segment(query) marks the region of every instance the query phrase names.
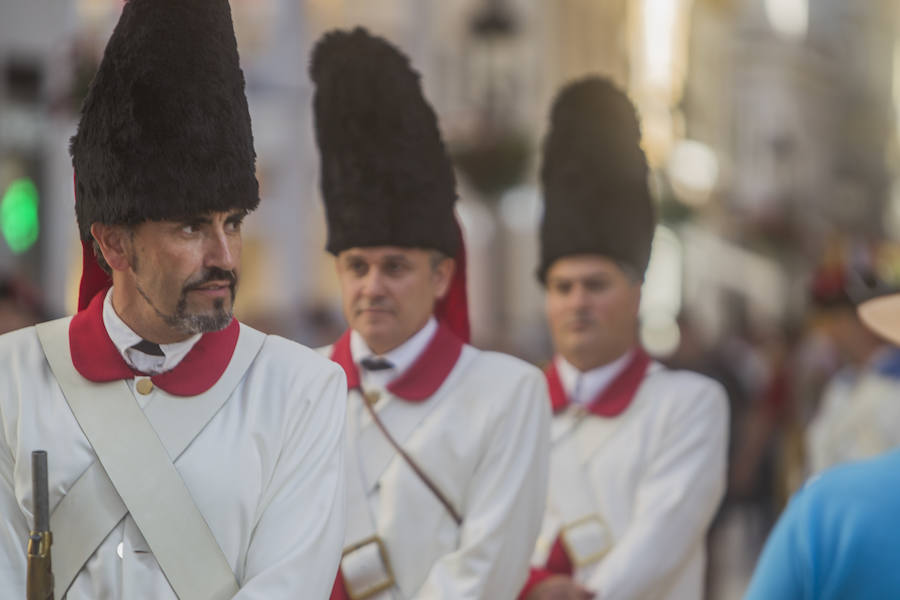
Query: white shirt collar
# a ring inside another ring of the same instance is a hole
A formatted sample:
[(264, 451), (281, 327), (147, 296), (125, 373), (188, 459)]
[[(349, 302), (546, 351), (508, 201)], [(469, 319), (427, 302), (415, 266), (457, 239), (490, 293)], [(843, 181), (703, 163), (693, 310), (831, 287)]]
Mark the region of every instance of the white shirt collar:
[(110, 338), (127, 364), (138, 371), (149, 374), (157, 374), (169, 371), (179, 364), (200, 338), (203, 334), (196, 334), (183, 341), (167, 344), (159, 344), (164, 356), (152, 356), (131, 348), (142, 340), (119, 316), (112, 305), (112, 287), (104, 299), (103, 314), (104, 325)]
[(561, 381), (566, 395), (572, 402), (582, 405), (588, 404), (607, 388), (610, 383), (623, 371), (634, 354), (634, 350), (630, 350), (619, 358), (610, 363), (595, 368), (583, 373), (561, 356), (557, 355), (554, 360)]
[[(390, 381), (409, 368), (424, 350), (437, 330), (438, 326), (436, 319), (432, 316), (425, 325), (416, 333), (396, 348), (382, 355), (376, 355), (368, 346), (362, 336), (356, 330), (351, 330), (350, 347), (353, 360), (359, 371), (363, 388), (385, 388)], [(359, 366), (362, 360), (371, 357), (379, 357), (388, 360), (394, 367), (378, 371), (369, 371)]]

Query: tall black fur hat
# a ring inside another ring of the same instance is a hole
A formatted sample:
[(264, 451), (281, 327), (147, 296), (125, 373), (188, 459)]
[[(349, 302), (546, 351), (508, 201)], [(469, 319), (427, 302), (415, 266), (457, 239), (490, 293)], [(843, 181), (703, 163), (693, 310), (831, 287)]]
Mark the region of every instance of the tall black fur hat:
[(407, 58), (387, 41), (357, 27), (352, 32), (334, 31), (323, 36), (314, 48), (310, 68), (310, 76), (316, 87), (314, 99), (315, 129), (321, 156), (321, 186), (328, 228), (327, 250), (335, 255), (348, 248), (386, 245), (436, 249), (455, 257), (459, 244), (453, 209), (456, 198), (454, 173), (439, 132), (435, 114), (423, 96), (418, 75), (411, 67)]
[(76, 212), (82, 240), (89, 240), (91, 223), (134, 224), (147, 220), (177, 220), (206, 212), (256, 208), (259, 200), (251, 125), (228, 0), (128, 0), (109, 42), (83, 105), (81, 119), (70, 147), (76, 179)]
[(640, 144), (640, 129), (635, 109), (625, 94), (604, 78), (589, 77), (569, 84), (560, 91), (551, 110), (549, 131), (545, 139), (541, 174), (545, 207), (541, 230), (541, 262), (537, 273), (541, 281), (545, 280), (547, 271), (554, 261), (565, 256), (584, 254), (598, 254), (629, 266), (641, 277), (647, 268), (655, 225), (653, 204), (648, 185), (648, 165)]

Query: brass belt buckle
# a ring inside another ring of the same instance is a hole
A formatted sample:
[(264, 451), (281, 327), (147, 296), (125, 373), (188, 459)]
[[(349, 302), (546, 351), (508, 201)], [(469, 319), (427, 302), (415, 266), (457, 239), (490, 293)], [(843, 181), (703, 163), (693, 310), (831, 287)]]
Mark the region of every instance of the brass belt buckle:
[[(345, 587), (351, 600), (365, 600), (395, 585), (395, 579), (384, 543), (377, 535), (373, 535), (349, 546), (343, 550), (341, 563), (342, 567), (341, 572)], [(361, 573), (350, 561), (345, 565), (346, 560), (354, 561), (351, 555), (356, 554), (358, 559), (363, 561), (367, 560), (366, 556), (358, 554), (367, 552), (371, 555), (373, 545), (377, 554), (382, 572), (381, 577), (371, 581), (359, 582), (359, 578), (368, 579), (367, 573)]]
[[(597, 562), (605, 556), (612, 546), (611, 533), (607, 524), (598, 514), (594, 513), (578, 519), (560, 528), (560, 538), (567, 555), (577, 569)], [(588, 542), (586, 547), (584, 542)]]

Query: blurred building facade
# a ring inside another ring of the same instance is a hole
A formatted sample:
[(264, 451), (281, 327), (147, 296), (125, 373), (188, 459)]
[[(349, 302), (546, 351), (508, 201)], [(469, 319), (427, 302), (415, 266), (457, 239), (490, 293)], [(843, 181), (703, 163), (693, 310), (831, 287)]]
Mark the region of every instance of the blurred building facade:
[[(536, 176), (549, 105), (561, 84), (589, 73), (605, 74), (630, 91), (642, 115), (646, 150), (653, 166), (662, 228), (645, 294), (645, 340), (662, 355), (678, 346), (677, 315), (686, 310), (696, 315), (701, 337), (710, 343), (733, 327), (733, 297), (741, 297), (751, 319), (780, 323), (803, 314), (806, 275), (828, 234), (836, 229), (873, 237), (900, 230), (896, 160), (898, 156), (896, 116), (900, 100), (897, 4), (891, 0), (851, 3), (835, 0), (565, 0), (551, 3), (528, 0), (381, 0), (232, 0), (254, 127), (263, 203), (247, 228), (245, 280), (239, 306), (242, 317), (302, 339), (304, 315), (339, 314), (330, 259), (323, 254), (324, 234), (306, 67), (309, 48), (324, 30), (361, 24), (391, 39), (408, 52), (438, 113), (448, 145), (459, 167), (460, 213), (470, 250), (470, 290), (477, 343), (512, 350), (533, 360), (545, 359), (549, 348), (542, 317), (542, 294), (534, 276), (541, 201)], [(73, 132), (79, 104), (123, 0), (86, 0), (55, 4), (5, 0), (0, 25), (0, 61), (3, 67), (0, 125), (0, 188), (24, 176), (38, 183), (40, 231), (33, 245), (22, 251), (0, 243), (0, 270), (25, 274), (45, 291), (48, 310), (59, 315), (71, 309), (78, 271), (67, 139)]]
[[(772, 266), (781, 285), (760, 287), (752, 277), (733, 285), (770, 319), (797, 319), (806, 304), (805, 283), (827, 240), (835, 231), (874, 238), (884, 235), (896, 166), (889, 164), (896, 147), (896, 112), (892, 89), (897, 33), (897, 4), (887, 1), (864, 3), (739, 0), (727, 2), (700, 2), (695, 10), (691, 76), (685, 106), (688, 137), (709, 145), (721, 166), (714, 203), (703, 211), (715, 234)], [(740, 265), (720, 264), (724, 279)]]

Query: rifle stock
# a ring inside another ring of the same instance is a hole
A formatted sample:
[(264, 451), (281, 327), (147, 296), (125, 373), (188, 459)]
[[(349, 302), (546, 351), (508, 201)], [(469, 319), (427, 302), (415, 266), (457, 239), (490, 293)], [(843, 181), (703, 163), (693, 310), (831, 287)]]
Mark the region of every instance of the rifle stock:
[(34, 528), (29, 534), (27, 558), (26, 600), (54, 600), (54, 586), (51, 562), (51, 555), (52, 535), (49, 529), (49, 505), (47, 455), (46, 451), (37, 450), (32, 452), (32, 470), (34, 505)]

